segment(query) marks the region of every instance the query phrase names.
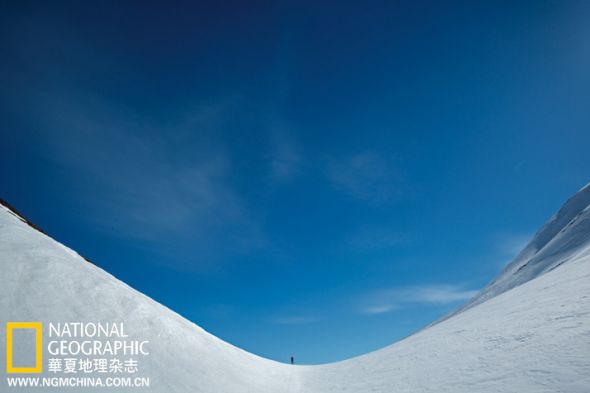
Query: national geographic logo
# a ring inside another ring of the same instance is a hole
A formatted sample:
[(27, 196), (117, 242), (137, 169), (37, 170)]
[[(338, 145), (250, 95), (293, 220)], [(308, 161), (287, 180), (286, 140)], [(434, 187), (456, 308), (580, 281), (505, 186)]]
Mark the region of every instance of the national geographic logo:
[(123, 322), (52, 322), (5, 322), (6, 348), (6, 378), (0, 378), (2, 387), (75, 388), (87, 387), (108, 389), (150, 386), (150, 377), (145, 375), (144, 367), (147, 363), (150, 341), (128, 336)]
[[(43, 327), (41, 322), (8, 322), (6, 325), (6, 372), (9, 374), (42, 373), (43, 369), (42, 364), (43, 351), (42, 342), (42, 331)], [(26, 359), (28, 355), (33, 355), (34, 359)]]
[[(46, 371), (53, 375), (64, 374), (136, 374), (139, 370), (139, 361), (149, 355), (149, 341), (134, 339), (127, 334), (123, 323), (103, 322), (61, 322), (55, 323), (49, 322), (45, 324), (41, 322), (6, 322), (6, 373), (11, 374), (38, 374)], [(48, 357), (43, 368), (43, 358), (44, 352)]]

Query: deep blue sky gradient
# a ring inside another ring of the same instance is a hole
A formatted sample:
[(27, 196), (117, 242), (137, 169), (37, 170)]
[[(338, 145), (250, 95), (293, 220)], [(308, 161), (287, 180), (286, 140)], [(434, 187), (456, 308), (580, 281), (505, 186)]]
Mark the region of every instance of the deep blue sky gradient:
[(402, 338), (453, 308), (489, 281), (566, 198), (590, 181), (590, 1), (453, 2), (427, 1), (339, 2), (106, 2), (16, 2), (0, 6), (0, 164), (3, 170), (0, 194), (35, 223), (109, 272), (225, 340), (263, 356), (285, 361), (293, 354), (301, 364), (334, 361), (373, 350)]

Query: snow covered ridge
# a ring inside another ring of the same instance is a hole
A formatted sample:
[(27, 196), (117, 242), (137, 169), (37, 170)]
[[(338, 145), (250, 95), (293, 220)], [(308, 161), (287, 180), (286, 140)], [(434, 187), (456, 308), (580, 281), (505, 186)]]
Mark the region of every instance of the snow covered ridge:
[(33, 223), (26, 218), (18, 211), (11, 205), (6, 201), (4, 199), (0, 198), (0, 205), (7, 209), (9, 213), (14, 215), (23, 222), (42, 233), (46, 233), (43, 230), (38, 227)]
[(588, 249), (590, 242), (590, 183), (572, 196), (549, 220), (534, 236), (528, 244), (506, 268), (488, 285), (473, 298), (458, 310), (446, 318), (463, 311), (539, 276), (572, 259), (575, 255)]
[[(219, 339), (86, 261), (76, 253), (33, 228), (27, 220), (4, 206), (0, 208), (0, 391), (90, 391), (90, 387), (18, 388), (8, 386), (5, 371), (6, 321), (41, 321), (44, 325), (73, 322), (123, 324), (125, 333), (132, 339), (149, 341), (149, 356), (141, 359), (138, 376), (151, 378), (149, 387), (137, 388), (116, 387), (102, 389), (106, 391), (194, 392), (229, 393), (303, 392), (307, 393), (340, 392), (454, 392), (582, 392), (587, 393), (590, 380), (590, 187), (585, 187), (573, 196), (534, 237), (529, 244), (503, 272), (456, 314), (399, 342), (378, 351), (337, 363), (317, 366), (292, 366), (257, 357)], [(52, 377), (46, 366), (38, 377)], [(44, 362), (51, 356), (45, 351), (43, 355)]]

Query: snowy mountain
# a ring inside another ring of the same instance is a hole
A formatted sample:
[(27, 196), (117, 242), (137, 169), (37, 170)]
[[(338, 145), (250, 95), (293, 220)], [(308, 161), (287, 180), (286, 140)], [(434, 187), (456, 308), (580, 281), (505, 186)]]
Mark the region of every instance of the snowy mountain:
[[(235, 393), (252, 392), (388, 392), (589, 392), (590, 382), (590, 187), (586, 186), (572, 197), (545, 225), (511, 264), (472, 300), (447, 318), (399, 342), (375, 352), (341, 362), (317, 366), (290, 366), (258, 357), (222, 341), (170, 310), (131, 288), (33, 227), (15, 212), (4, 206), (0, 207), (0, 320), (5, 321), (41, 321), (45, 323), (62, 321), (123, 322), (129, 334), (150, 342), (150, 354), (141, 365), (141, 374), (151, 378), (151, 385), (142, 391)], [(0, 353), (5, 351), (5, 328), (0, 329)], [(5, 378), (0, 378), (0, 391), (25, 390), (7, 387)]]
[(583, 254), (590, 243), (590, 184), (588, 184), (570, 198), (549, 220), (535, 235), (527, 245), (505, 269), (471, 300), (444, 319), (463, 311), (498, 295), (556, 268), (560, 265)]

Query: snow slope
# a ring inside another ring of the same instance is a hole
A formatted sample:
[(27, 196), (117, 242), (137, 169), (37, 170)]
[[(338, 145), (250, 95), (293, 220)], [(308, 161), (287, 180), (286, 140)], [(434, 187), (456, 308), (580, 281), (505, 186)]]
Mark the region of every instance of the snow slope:
[(487, 286), (464, 306), (460, 310), (469, 308), (553, 269), (570, 259), (583, 248), (587, 248), (590, 240), (590, 183), (570, 198), (554, 216), (539, 230), (528, 244), (506, 268)]
[(457, 310), (442, 319), (443, 320), (483, 302), (554, 269), (560, 265), (567, 262), (590, 244), (590, 183), (570, 198), (549, 220), (534, 236), (528, 244), (504, 270), (489, 284), (468, 302)]
[[(151, 355), (142, 366), (144, 374), (152, 379), (151, 388), (143, 390), (158, 392), (261, 392), (470, 392), (588, 392), (590, 384), (590, 187), (586, 186), (572, 197), (549, 221), (510, 265), (472, 300), (448, 318), (386, 348), (350, 360), (319, 366), (289, 366), (250, 354), (222, 341), (163, 306), (134, 290), (85, 260), (74, 252), (34, 229), (8, 209), (0, 206), (0, 321), (124, 321), (127, 330), (134, 336), (151, 342)], [(0, 353), (5, 350), (4, 329), (0, 329)], [(0, 391), (10, 391), (4, 380), (0, 380)]]
[[(181, 392), (274, 392), (285, 391), (282, 387), (290, 370), (288, 366), (253, 355), (222, 341), (165, 307), (133, 289), (84, 259), (75, 252), (29, 226), (4, 206), (0, 207), (0, 321), (85, 322), (124, 322), (126, 331), (138, 339), (150, 341), (150, 356), (141, 364), (142, 375), (151, 377), (153, 387), (149, 391), (166, 393)], [(0, 326), (0, 353), (5, 354), (5, 328)], [(0, 391), (23, 390), (7, 387), (5, 377), (0, 382)], [(5, 360), (3, 354), (0, 358), (0, 369), (5, 370)], [(298, 388), (294, 380), (293, 389)], [(71, 393), (77, 389), (66, 389)]]

